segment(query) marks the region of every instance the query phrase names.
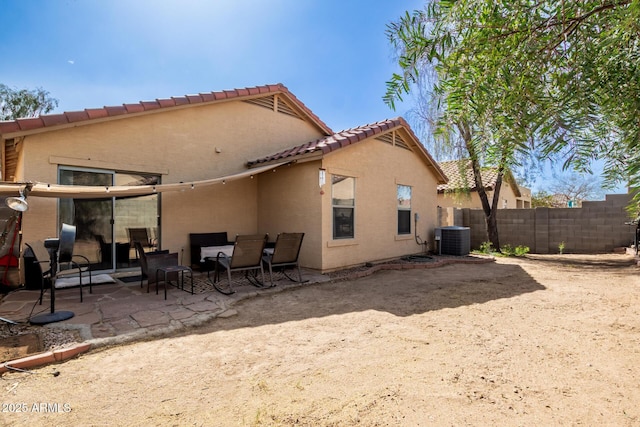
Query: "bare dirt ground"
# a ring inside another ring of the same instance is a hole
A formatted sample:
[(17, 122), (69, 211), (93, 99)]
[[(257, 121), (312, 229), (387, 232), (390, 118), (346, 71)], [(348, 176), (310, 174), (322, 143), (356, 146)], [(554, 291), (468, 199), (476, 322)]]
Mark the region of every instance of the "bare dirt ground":
[(248, 300), (236, 306), (238, 315), (178, 336), (91, 352), (71, 361), (25, 373), (8, 373), (2, 376), (0, 424), (16, 426), (50, 425), (205, 426), (304, 425), (312, 426), (387, 425), (598, 425), (639, 426), (640, 416), (640, 271), (629, 255), (575, 255), (499, 258), (495, 264), (451, 265), (436, 269), (379, 272), (363, 279), (311, 286)]

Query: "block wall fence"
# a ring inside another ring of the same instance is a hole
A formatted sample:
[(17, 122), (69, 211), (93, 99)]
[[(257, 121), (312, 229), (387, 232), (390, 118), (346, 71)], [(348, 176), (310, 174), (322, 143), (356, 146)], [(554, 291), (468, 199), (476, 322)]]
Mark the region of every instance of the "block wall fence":
[[(564, 242), (564, 253), (601, 253), (612, 252), (614, 248), (627, 247), (632, 244), (635, 226), (624, 224), (634, 219), (626, 210), (632, 196), (628, 194), (607, 195), (605, 201), (584, 201), (581, 208), (502, 209), (498, 211), (498, 230), (501, 245), (510, 245), (514, 247), (520, 245), (529, 246), (531, 253), (547, 254), (559, 252), (559, 245)], [(488, 240), (486, 231), (485, 218), (482, 209), (456, 208), (438, 208), (439, 226), (459, 226), (470, 227), (471, 235), (471, 249), (477, 249)]]

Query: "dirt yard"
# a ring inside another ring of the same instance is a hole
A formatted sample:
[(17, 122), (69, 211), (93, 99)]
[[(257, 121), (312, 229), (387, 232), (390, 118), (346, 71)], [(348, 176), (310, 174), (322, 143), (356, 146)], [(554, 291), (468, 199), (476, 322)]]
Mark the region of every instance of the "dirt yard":
[(3, 374), (0, 424), (15, 426), (54, 425), (205, 426), (304, 425), (310, 426), (525, 425), (640, 425), (640, 270), (629, 255), (533, 256), (526, 259), (498, 259), (496, 263), (475, 265), (452, 265), (436, 269), (379, 272), (361, 280), (311, 286), (246, 301), (236, 306), (238, 315), (179, 336), (91, 352), (74, 360), (24, 373)]

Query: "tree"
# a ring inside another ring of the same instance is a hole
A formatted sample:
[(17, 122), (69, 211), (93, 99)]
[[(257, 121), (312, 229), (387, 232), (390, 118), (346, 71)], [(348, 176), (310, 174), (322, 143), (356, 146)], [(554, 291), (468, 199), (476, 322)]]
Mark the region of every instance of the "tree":
[(0, 84), (0, 120), (11, 120), (19, 118), (33, 117), (50, 112), (58, 105), (58, 100), (50, 97), (50, 93), (39, 87), (33, 90), (23, 89), (19, 90), (11, 88), (3, 84)]
[(553, 199), (553, 195), (548, 193), (543, 190), (537, 192), (532, 194), (531, 199), (531, 204), (532, 208), (545, 207), (549, 208), (554, 207)]
[(577, 202), (578, 206), (585, 200), (602, 199), (602, 189), (596, 176), (590, 175), (585, 175), (574, 173), (570, 173), (560, 177), (550, 185), (549, 189), (553, 194), (561, 196), (564, 200)]
[[(554, 0), (427, 0), (425, 10), (405, 14), (399, 21), (389, 25), (387, 33), (392, 44), (399, 52), (398, 63), (403, 73), (392, 75), (384, 100), (391, 106), (411, 90), (428, 70), (437, 77), (431, 82), (431, 92), (439, 106), (437, 128), (443, 142), (452, 135), (462, 140), (474, 163), (474, 173), (482, 161), (503, 171), (507, 165), (515, 169), (523, 155), (535, 153), (565, 160), (565, 166), (586, 172), (594, 159), (607, 158), (605, 177), (610, 181), (630, 177), (631, 186), (640, 187), (640, 113), (640, 77), (639, 56), (640, 0), (583, 0), (579, 2), (558, 2)], [(496, 248), (497, 226), (494, 232), (495, 196), (493, 204), (483, 201), (489, 238)]]
[[(398, 62), (403, 71), (403, 75), (395, 74), (387, 84), (386, 102), (393, 108), (396, 99), (402, 99), (402, 94), (409, 93), (411, 84), (426, 81), (429, 86), (428, 92), (437, 108), (433, 120), (437, 138), (444, 144), (451, 146), (462, 146), (464, 152), (459, 155), (470, 159), (475, 183), (486, 219), (487, 236), (494, 248), (500, 248), (497, 223), (500, 190), (504, 174), (518, 164), (520, 156), (527, 151), (526, 144), (531, 112), (530, 100), (517, 100), (513, 94), (513, 86), (518, 84), (517, 75), (527, 71), (521, 67), (506, 68), (489, 79), (484, 70), (492, 58), (484, 53), (485, 61), (479, 65), (470, 60), (471, 55), (454, 42), (462, 37), (465, 32), (452, 26), (455, 22), (448, 20), (450, 14), (436, 1), (429, 1), (425, 11), (416, 11), (412, 16), (408, 13), (397, 22), (389, 25), (387, 34), (392, 44), (400, 53)], [(492, 200), (489, 199), (482, 181), (481, 168), (491, 166), (498, 171)], [(433, 78), (420, 80), (422, 74)]]

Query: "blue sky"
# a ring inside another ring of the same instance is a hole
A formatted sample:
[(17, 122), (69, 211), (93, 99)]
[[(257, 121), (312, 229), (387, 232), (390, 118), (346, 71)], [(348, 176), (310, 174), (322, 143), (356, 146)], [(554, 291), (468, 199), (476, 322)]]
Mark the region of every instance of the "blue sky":
[(382, 101), (386, 81), (396, 69), (385, 33), (386, 25), (406, 11), (421, 8), (423, 0), (374, 0), (370, 1), (302, 0), (187, 0), (173, 1), (151, 0), (1, 0), (3, 28), (0, 36), (0, 82), (15, 88), (42, 87), (59, 100), (58, 112), (84, 109), (189, 94), (277, 83), (282, 83), (335, 131), (401, 115), (403, 110), (392, 111)]
[[(386, 82), (398, 69), (393, 60), (393, 52), (385, 36), (386, 25), (407, 11), (422, 8), (425, 0), (59, 0), (0, 0), (3, 27), (0, 34), (0, 83), (19, 89), (42, 87), (60, 102), (55, 112), (79, 110), (167, 97), (276, 83), (282, 83), (335, 131), (403, 115), (412, 106), (408, 103), (399, 104), (396, 111), (390, 110), (382, 100)], [(531, 186), (534, 192), (548, 184), (540, 179)]]

